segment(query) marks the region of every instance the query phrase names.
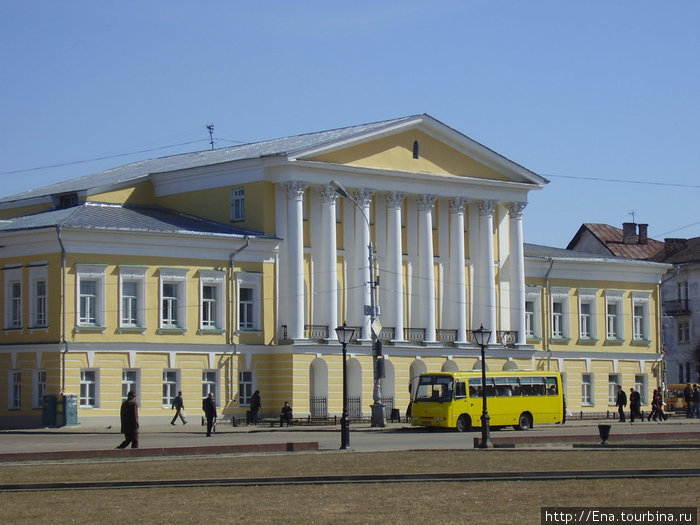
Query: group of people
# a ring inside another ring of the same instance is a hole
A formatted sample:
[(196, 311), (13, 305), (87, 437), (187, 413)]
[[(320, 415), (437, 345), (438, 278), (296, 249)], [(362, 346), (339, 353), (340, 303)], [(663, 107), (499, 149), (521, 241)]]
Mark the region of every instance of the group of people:
[[(686, 417), (691, 418), (695, 417), (700, 418), (700, 390), (696, 383), (692, 386), (688, 383), (684, 391), (684, 398), (686, 405)], [(662, 394), (659, 390), (654, 389), (651, 404), (651, 411), (647, 417), (647, 421), (664, 421), (668, 419), (668, 415), (664, 413), (663, 408), (664, 404)], [(630, 403), (630, 422), (634, 423), (635, 417), (643, 421), (644, 417), (641, 411), (641, 398), (640, 393), (633, 388), (630, 388), (629, 405)], [(618, 409), (619, 421), (624, 423), (626, 420), (624, 410), (628, 402), (628, 397), (620, 385), (618, 385), (617, 390), (616, 405)]]
[[(129, 391), (126, 400), (122, 403), (120, 411), (121, 432), (125, 437), (124, 441), (115, 448), (122, 449), (131, 444), (131, 448), (138, 448), (138, 435), (139, 431), (138, 412), (138, 406), (136, 402), (136, 395), (135, 391)], [(206, 436), (210, 438), (217, 418), (217, 412), (214, 394), (210, 392), (206, 398), (204, 398), (202, 407), (206, 421)], [(179, 417), (183, 425), (187, 424), (184, 409), (184, 401), (180, 390), (177, 396), (173, 399), (172, 408), (176, 412), (169, 424), (174, 425)], [(256, 422), (258, 413), (262, 407), (260, 391), (256, 390), (251, 398), (249, 417), (249, 422)], [(280, 426), (291, 426), (293, 414), (292, 408), (287, 400), (281, 410), (280, 421)]]

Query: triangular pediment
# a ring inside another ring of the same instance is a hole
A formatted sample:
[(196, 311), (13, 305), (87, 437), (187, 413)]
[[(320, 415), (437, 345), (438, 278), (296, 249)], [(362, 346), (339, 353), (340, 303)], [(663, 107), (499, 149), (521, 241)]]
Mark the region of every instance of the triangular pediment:
[(543, 178), (426, 115), (422, 115), (409, 122), (404, 121), (398, 126), (346, 140), (323, 145), (323, 147), (304, 152), (297, 152), (296, 159), (364, 168), (426, 174), (461, 176), (471, 178), (524, 183), (542, 186), (548, 182)]

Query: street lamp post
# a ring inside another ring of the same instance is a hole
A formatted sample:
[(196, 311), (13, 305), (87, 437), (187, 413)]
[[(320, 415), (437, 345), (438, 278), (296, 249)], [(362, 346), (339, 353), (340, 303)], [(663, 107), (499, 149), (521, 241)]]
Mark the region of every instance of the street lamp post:
[(485, 351), (491, 336), (491, 331), (483, 328), (482, 324), (478, 330), (471, 330), (472, 336), (477, 345), (480, 346), (481, 352), (482, 389), (482, 422), (481, 426), (482, 430), (482, 440), (479, 448), (487, 448), (491, 446), (490, 437), (490, 417), (488, 414), (487, 405), (486, 382), (486, 374)]
[(338, 340), (342, 345), (343, 361), (342, 365), (343, 387), (343, 409), (341, 419), (341, 444), (340, 449), (346, 449), (350, 448), (349, 422), (347, 400), (347, 378), (346, 355), (346, 348), (354, 333), (354, 328), (346, 326), (345, 322), (342, 326), (338, 326), (335, 330)]
[(382, 402), (381, 385), (381, 381), (378, 364), (379, 357), (377, 339), (377, 335), (375, 332), (375, 323), (377, 315), (376, 294), (376, 290), (377, 284), (374, 273), (374, 249), (370, 233), (370, 225), (369, 220), (364, 210), (358, 203), (345, 189), (338, 181), (333, 180), (329, 183), (338, 195), (351, 201), (360, 211), (367, 225), (369, 238), (368, 245), (368, 257), (370, 276), (370, 305), (365, 305), (365, 316), (369, 312), (370, 320), (370, 335), (372, 343), (374, 380), (373, 403), (372, 407), (371, 422), (371, 427), (385, 427), (385, 408)]

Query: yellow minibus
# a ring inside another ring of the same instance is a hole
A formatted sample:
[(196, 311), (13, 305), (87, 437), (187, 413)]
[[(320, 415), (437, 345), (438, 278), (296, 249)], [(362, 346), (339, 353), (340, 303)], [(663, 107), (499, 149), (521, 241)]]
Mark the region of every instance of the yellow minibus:
[[(563, 420), (564, 403), (560, 373), (554, 372), (531, 371), (487, 372), (485, 388), (491, 427), (512, 426), (519, 430), (530, 429), (534, 424), (559, 423)], [(469, 372), (446, 372), (421, 374), (417, 380), (415, 390), (412, 394), (410, 421), (415, 426), (455, 428), (462, 433), (481, 426), (482, 402), (482, 377), (480, 371)]]

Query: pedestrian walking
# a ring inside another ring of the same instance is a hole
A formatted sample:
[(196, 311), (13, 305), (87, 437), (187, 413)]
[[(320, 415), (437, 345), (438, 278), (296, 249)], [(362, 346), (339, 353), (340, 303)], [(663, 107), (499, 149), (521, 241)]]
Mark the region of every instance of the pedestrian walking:
[(630, 402), (630, 422), (633, 423), (635, 419), (635, 417), (643, 421), (643, 416), (641, 412), (641, 398), (640, 393), (633, 388), (630, 388), (630, 394), (629, 398)]
[(129, 391), (127, 395), (127, 399), (122, 403), (120, 411), (121, 427), (121, 432), (125, 437), (124, 441), (115, 448), (124, 449), (131, 443), (131, 448), (138, 448), (138, 435), (139, 431), (138, 412), (138, 407), (135, 399), (136, 395), (134, 391)]
[(617, 385), (617, 392), (616, 405), (618, 408), (619, 418), (619, 422), (625, 422), (625, 417), (624, 408), (627, 404), (627, 398), (626, 394), (620, 385)]
[(250, 411), (250, 420), (254, 425), (257, 421), (257, 417), (258, 411), (262, 408), (260, 392), (258, 389), (253, 394), (251, 398)]
[(207, 397), (203, 401), (203, 410), (205, 414), (207, 429), (206, 436), (211, 437), (212, 428), (215, 420), (217, 416), (216, 405), (213, 393), (209, 393)]
[(694, 413), (696, 418), (700, 419), (700, 389), (697, 384), (693, 384), (693, 397)]
[(175, 414), (171, 421), (171, 425), (175, 425), (175, 423), (178, 417), (179, 417), (184, 425), (188, 424), (184, 416), (184, 403), (181, 391), (178, 391), (178, 395), (173, 399), (172, 405), (172, 409), (176, 410)]
[(657, 389), (653, 389), (653, 394), (651, 407), (652, 407), (651, 413), (649, 414), (648, 419), (650, 422), (652, 419), (657, 422), (657, 417), (660, 423), (661, 422), (668, 418), (664, 413), (662, 408), (663, 404), (662, 398), (660, 393)]

